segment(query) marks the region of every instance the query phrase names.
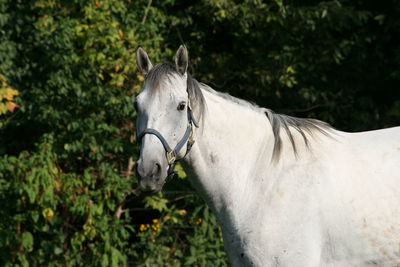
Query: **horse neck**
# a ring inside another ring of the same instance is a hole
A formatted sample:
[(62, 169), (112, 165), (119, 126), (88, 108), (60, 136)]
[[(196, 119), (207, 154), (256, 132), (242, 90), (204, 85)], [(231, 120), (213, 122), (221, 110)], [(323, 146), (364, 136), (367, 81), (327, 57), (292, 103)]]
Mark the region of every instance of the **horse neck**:
[(274, 141), (270, 124), (262, 109), (248, 105), (243, 105), (222, 97), (214, 92), (202, 89), (206, 104), (206, 110), (203, 123), (197, 131), (195, 136), (196, 142), (184, 165), (195, 187), (216, 213), (219, 218), (227, 216), (230, 210), (242, 210), (239, 206), (245, 203), (250, 204), (257, 191), (257, 183), (262, 177), (254, 178), (266, 171), (266, 166), (270, 165)]

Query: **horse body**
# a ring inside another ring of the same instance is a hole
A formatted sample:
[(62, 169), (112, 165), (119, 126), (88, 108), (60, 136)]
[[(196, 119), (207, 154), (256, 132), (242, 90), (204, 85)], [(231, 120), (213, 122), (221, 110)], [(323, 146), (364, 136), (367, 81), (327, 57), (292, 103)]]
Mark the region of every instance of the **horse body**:
[[(271, 115), (270, 111), (214, 91), (205, 85), (200, 85), (197, 94), (202, 96), (206, 107), (199, 127), (194, 134), (195, 144), (182, 162), (193, 184), (215, 213), (223, 231), (224, 243), (232, 266), (395, 266), (400, 263), (400, 127), (360, 133), (347, 133), (335, 130), (316, 121)], [(182, 80), (190, 79), (186, 74), (187, 65), (179, 66), (180, 62), (188, 62), (179, 58), (182, 52), (178, 50), (176, 62), (179, 73), (171, 72), (162, 76), (164, 90), (158, 89), (150, 94), (151, 84), (147, 84), (138, 98), (141, 102), (143, 115), (138, 120), (138, 131), (150, 126), (159, 130), (170, 144), (175, 145), (185, 130), (185, 115), (176, 111), (160, 110), (160, 106), (167, 105), (173, 107), (184, 98), (191, 100), (191, 91), (186, 92)], [(154, 188), (159, 188), (166, 176), (168, 165), (163, 154), (163, 148), (157, 137), (146, 135), (142, 143), (138, 169), (146, 187), (155, 184)], [(152, 66), (146, 55), (138, 55), (139, 66), (149, 71)], [(202, 112), (196, 103), (192, 103), (195, 117)], [(181, 151), (178, 156), (183, 157), (187, 151)], [(171, 118), (176, 125), (170, 125)], [(148, 61), (144, 65), (139, 61)]]
[[(209, 90), (203, 89), (207, 105), (207, 117), (203, 128), (196, 136), (196, 145), (188, 157), (185, 166), (191, 174), (193, 184), (212, 208), (222, 227), (227, 252), (233, 266), (357, 266), (391, 264), (400, 258), (400, 127), (384, 130), (359, 133), (346, 133), (333, 130), (327, 135), (318, 132), (308, 136), (310, 149), (305, 146), (302, 136), (291, 128), (299, 153), (295, 155), (290, 145), (284, 146), (278, 163), (271, 160), (274, 140), (270, 123), (262, 108), (241, 105), (223, 98)], [(286, 133), (281, 132), (282, 144), (289, 144)]]

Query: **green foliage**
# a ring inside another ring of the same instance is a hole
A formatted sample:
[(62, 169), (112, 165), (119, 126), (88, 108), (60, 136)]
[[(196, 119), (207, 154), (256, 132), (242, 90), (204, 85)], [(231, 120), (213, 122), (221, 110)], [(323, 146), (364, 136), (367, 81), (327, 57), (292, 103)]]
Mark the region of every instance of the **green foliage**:
[(302, 117), (314, 117), (327, 121), (340, 129), (353, 131), (398, 125), (400, 120), (391, 116), (393, 108), (397, 110), (396, 102), (400, 97), (399, 83), (400, 45), (395, 25), (399, 25), (399, 2), (382, 3), (367, 1), (268, 1), (249, 0), (240, 2), (228, 0), (205, 0), (194, 6), (188, 2), (177, 4), (180, 8), (171, 8), (168, 14), (175, 14), (178, 32), (170, 40), (177, 45), (183, 33), (191, 55), (191, 62), (197, 77), (217, 89), (228, 91), (232, 94), (250, 100), (279, 112)]
[(91, 168), (86, 169), (82, 175), (73, 174), (64, 172), (57, 163), (58, 159), (52, 150), (50, 141), (39, 147), (40, 152), (33, 154), (24, 152), (18, 157), (3, 156), (0, 161), (0, 177), (1, 185), (0, 198), (3, 203), (7, 203), (0, 212), (0, 230), (2, 234), (0, 240), (1, 266), (7, 266), (17, 264), (24, 266), (32, 265), (37, 266), (57, 266), (62, 263), (71, 266), (85, 266), (87, 262), (97, 266), (116, 266), (127, 263), (127, 257), (121, 253), (121, 249), (126, 249), (130, 235), (134, 233), (134, 229), (129, 224), (130, 220), (129, 216), (116, 220), (114, 214), (124, 196), (129, 193), (132, 181), (122, 177), (111, 171), (107, 164), (103, 164), (98, 168), (98, 172)]
[[(147, 247), (140, 255), (138, 254), (135, 263), (139, 266), (185, 266), (194, 264), (196, 266), (206, 266), (212, 263), (218, 266), (227, 266), (226, 256), (223, 250), (223, 245), (221, 229), (217, 225), (215, 217), (210, 214), (209, 208), (203, 205), (198, 205), (199, 199), (193, 195), (188, 195), (185, 202), (191, 206), (192, 211), (188, 211), (184, 209), (179, 209), (176, 205), (172, 205), (161, 214), (160, 219), (153, 219), (150, 223), (140, 225), (139, 232), (140, 242), (136, 245), (139, 247)], [(193, 205), (199, 206), (195, 209)]]
[[(192, 193), (184, 197), (188, 199), (182, 204), (176, 205), (159, 195), (142, 198), (145, 206), (162, 212), (149, 223), (138, 225), (135, 221), (135, 213), (127, 212), (119, 214), (127, 197), (131, 192), (134, 181), (120, 176), (105, 162), (96, 169), (90, 167), (84, 170), (82, 174), (67, 173), (57, 164), (60, 160), (52, 150), (52, 138), (48, 137), (35, 154), (24, 152), (17, 157), (5, 155), (0, 161), (0, 201), (7, 204), (0, 212), (0, 262), (2, 266), (20, 265), (25, 266), (56, 266), (63, 264), (70, 266), (126, 266), (130, 262), (140, 266), (175, 266), (191, 264), (202, 265), (215, 261), (220, 265), (227, 265), (223, 248), (221, 230), (207, 208)], [(192, 209), (197, 206), (191, 213), (181, 207), (188, 206)]]
[(304, 3), (278, 0), (269, 1), (249, 0), (240, 2), (229, 0), (205, 0), (194, 3), (190, 1), (109, 0), (77, 1), (54, 0), (24, 1), (0, 0), (0, 115), (0, 166), (0, 198), (4, 206), (0, 213), (0, 266), (125, 266), (129, 265), (148, 266), (227, 266), (227, 260), (222, 248), (221, 230), (207, 207), (193, 192), (181, 167), (177, 166), (178, 178), (168, 183), (164, 194), (143, 197), (136, 189), (137, 181), (133, 171), (138, 148), (135, 139), (133, 100), (144, 79), (137, 71), (134, 53), (138, 45), (145, 47), (153, 63), (172, 59), (175, 50), (183, 42), (189, 47), (192, 72), (197, 79), (219, 89), (277, 111), (303, 117), (316, 117), (330, 122), (336, 127), (347, 130), (363, 130), (400, 124), (400, 41), (398, 31), (400, 6), (398, 2), (344, 1), (317, 1)]
[[(137, 195), (137, 180), (132, 174), (138, 147), (134, 142), (135, 136), (133, 99), (143, 80), (142, 76), (137, 73), (134, 53), (139, 43), (151, 52), (152, 60), (159, 61), (164, 53), (172, 54), (163, 44), (167, 19), (162, 9), (166, 2), (157, 7), (149, 6), (147, 1), (120, 1), (116, 0), (80, 1), (43, 0), (30, 2), (18, 1), (0, 1), (0, 74), (6, 77), (10, 88), (19, 88), (20, 94), (14, 99), (14, 91), (7, 90), (5, 97), (7, 101), (16, 101), (20, 107), (13, 115), (2, 120), (0, 131), (0, 199), (7, 204), (0, 212), (0, 266), (20, 266), (123, 266), (135, 264), (184, 262), (189, 254), (197, 261), (196, 256), (188, 249), (198, 239), (186, 239), (184, 244), (172, 242), (171, 233), (179, 232), (179, 236), (190, 236), (198, 231), (188, 221), (173, 214), (189, 204), (180, 200), (178, 208), (162, 195), (147, 197)], [(154, 240), (139, 230), (141, 224), (155, 219), (168, 221)], [(218, 245), (217, 252), (209, 251), (211, 256), (202, 256), (201, 261), (213, 260), (217, 255), (221, 261), (226, 261), (222, 249), (219, 231), (207, 242)], [(189, 205), (204, 207), (204, 203), (196, 197), (196, 202)], [(208, 227), (218, 229), (214, 220)], [(164, 251), (174, 251), (178, 253), (160, 254)], [(175, 231), (175, 227), (183, 227), (181, 231)], [(163, 247), (160, 252), (153, 247)]]

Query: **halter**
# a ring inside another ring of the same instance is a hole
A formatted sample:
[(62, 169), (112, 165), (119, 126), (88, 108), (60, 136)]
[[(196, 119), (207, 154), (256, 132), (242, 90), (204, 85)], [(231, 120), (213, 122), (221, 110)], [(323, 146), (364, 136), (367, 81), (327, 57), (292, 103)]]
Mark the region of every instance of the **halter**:
[[(166, 140), (158, 130), (147, 128), (138, 136), (138, 140), (140, 143), (145, 134), (151, 134), (156, 136), (161, 142), (166, 152), (166, 156), (167, 160), (169, 166), (167, 176), (174, 174), (174, 170), (173, 169), (176, 162), (186, 157), (195, 142), (193, 136), (193, 128), (192, 124), (197, 128), (199, 127), (196, 121), (193, 116), (190, 104), (190, 100), (189, 99), (187, 108), (188, 114), (187, 112), (188, 120), (188, 125), (184, 135), (173, 150), (171, 148)], [(185, 144), (186, 142), (187, 146), (185, 155), (181, 159), (177, 159), (178, 154)]]

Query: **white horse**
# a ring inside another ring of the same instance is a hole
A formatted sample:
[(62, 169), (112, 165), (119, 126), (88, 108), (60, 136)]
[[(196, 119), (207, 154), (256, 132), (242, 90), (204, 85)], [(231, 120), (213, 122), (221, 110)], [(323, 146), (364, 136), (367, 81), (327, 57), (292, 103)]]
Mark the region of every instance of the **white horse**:
[(138, 69), (146, 76), (144, 86), (135, 100), (138, 112), (137, 125), (141, 147), (138, 170), (141, 180), (140, 185), (143, 190), (160, 191), (176, 160), (184, 157), (183, 164), (195, 187), (215, 213), (222, 228), (225, 247), (232, 266), (400, 266), (400, 127), (359, 133), (348, 133), (335, 130), (327, 124), (317, 120), (296, 118), (279, 114), (225, 94), (218, 93), (206, 85), (197, 82), (187, 73), (188, 55), (186, 48), (181, 46), (177, 52), (174, 64), (164, 63), (153, 66), (144, 50), (140, 47), (137, 52)]

